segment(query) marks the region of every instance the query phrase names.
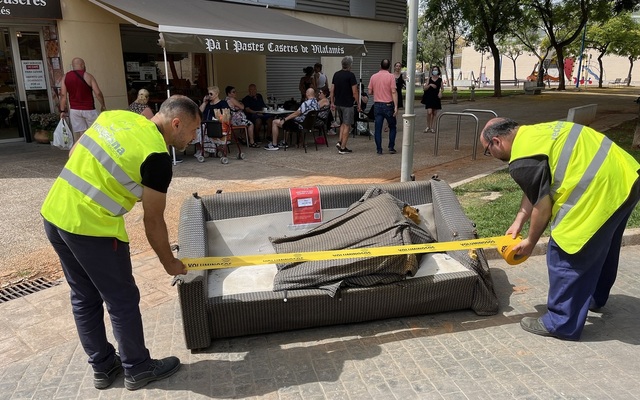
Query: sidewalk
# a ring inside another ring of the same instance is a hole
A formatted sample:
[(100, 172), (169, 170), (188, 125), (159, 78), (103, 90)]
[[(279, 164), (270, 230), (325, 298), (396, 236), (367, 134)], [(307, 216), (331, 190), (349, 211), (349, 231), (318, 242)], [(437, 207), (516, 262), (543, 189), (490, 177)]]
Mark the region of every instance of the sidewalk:
[[(136, 392), (128, 392), (120, 379), (106, 392), (93, 389), (91, 371), (77, 337), (71, 313), (66, 283), (0, 305), (0, 399), (182, 398), (357, 399), (427, 399), (587, 398), (610, 399), (640, 399), (640, 385), (635, 374), (640, 366), (640, 321), (637, 317), (640, 307), (640, 245), (622, 248), (620, 272), (610, 300), (602, 314), (591, 314), (581, 342), (566, 342), (530, 335), (520, 329), (518, 322), (524, 316), (539, 315), (546, 304), (547, 279), (544, 255), (532, 257), (524, 264), (510, 267), (500, 259), (490, 260), (501, 313), (484, 318), (465, 311), (220, 340), (205, 351), (193, 354), (185, 349), (177, 293), (152, 251), (132, 242), (135, 279), (141, 291), (141, 305), (148, 347), (153, 357), (179, 356), (184, 366), (175, 376)], [(179, 203), (193, 192), (212, 193), (219, 189), (231, 191), (332, 183), (398, 181), (400, 174), (400, 154), (376, 157), (374, 145), (365, 136), (350, 140), (354, 155), (338, 156), (330, 141), (329, 148), (268, 152), (261, 149), (247, 149), (247, 161), (233, 159), (224, 167), (215, 158), (199, 164), (190, 154), (175, 169), (166, 217), (174, 236)], [(64, 162), (64, 153), (46, 146), (26, 145), (0, 147), (0, 195), (4, 250), (13, 257), (35, 253), (45, 244), (37, 211), (47, 189)], [(444, 105), (446, 111), (460, 111), (466, 108), (490, 109), (525, 123), (566, 117), (568, 107), (599, 102), (599, 120), (592, 127), (603, 130), (638, 114), (632, 92), (609, 96), (598, 93), (546, 93), (540, 96), (521, 96)], [(443, 120), (439, 157), (433, 157), (433, 134), (424, 134), (424, 109), (416, 109), (415, 179), (426, 179), (435, 174), (452, 183), (503, 167), (501, 162), (478, 155), (477, 161), (471, 161), (474, 130), (464, 123), (460, 151), (452, 151), (456, 120)], [(141, 214), (136, 209), (127, 221), (134, 227)], [(402, 138), (400, 125), (397, 149)]]

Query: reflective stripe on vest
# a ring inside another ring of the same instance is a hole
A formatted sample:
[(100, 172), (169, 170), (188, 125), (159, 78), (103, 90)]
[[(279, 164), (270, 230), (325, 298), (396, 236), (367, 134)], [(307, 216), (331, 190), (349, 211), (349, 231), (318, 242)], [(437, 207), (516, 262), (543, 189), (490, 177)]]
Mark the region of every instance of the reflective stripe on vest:
[[(587, 189), (588, 186), (595, 177), (606, 158), (613, 143), (610, 139), (604, 137), (596, 153), (589, 163), (587, 168), (581, 177), (578, 183), (569, 195), (556, 214), (551, 226), (552, 231), (559, 224), (567, 213), (575, 206)], [(565, 150), (573, 136), (575, 127), (579, 126), (578, 135), (575, 136), (575, 140), (571, 144), (571, 149), (573, 149), (582, 126), (574, 125), (567, 140), (563, 148), (561, 157), (556, 168), (556, 173), (559, 171), (565, 172), (567, 168), (570, 156), (565, 158)]]
[(58, 176), (66, 181), (73, 187), (90, 198), (115, 216), (124, 215), (127, 211), (126, 209), (112, 199), (107, 195), (96, 188), (89, 183), (65, 167)]
[[(571, 129), (561, 151), (555, 170), (554, 177), (554, 183), (550, 189), (552, 198), (554, 197), (558, 189), (562, 185), (569, 163), (572, 152), (577, 142), (583, 127), (582, 125), (574, 124)], [(562, 127), (563, 122), (559, 122), (554, 129), (554, 133)]]
[(94, 139), (87, 135), (83, 135), (81, 144), (85, 147), (120, 184), (134, 196), (139, 199), (142, 197), (143, 187), (131, 179), (111, 157)]

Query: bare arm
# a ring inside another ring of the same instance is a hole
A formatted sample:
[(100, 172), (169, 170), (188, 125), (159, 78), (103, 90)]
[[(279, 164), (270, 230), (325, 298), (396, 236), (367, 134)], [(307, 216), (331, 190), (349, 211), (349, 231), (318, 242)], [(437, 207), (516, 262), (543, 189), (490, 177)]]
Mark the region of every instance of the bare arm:
[(518, 232), (506, 232), (512, 234), (514, 238), (519, 232), (526, 221), (530, 219), (529, 233), (527, 238), (513, 248), (517, 254), (524, 256), (529, 256), (532, 252), (536, 244), (542, 235), (549, 222), (551, 216), (553, 203), (550, 196), (548, 195), (539, 200), (536, 205), (532, 205), (524, 195), (521, 204), (521, 208), (515, 220), (510, 229), (516, 228)]
[(101, 111), (102, 111), (106, 110), (106, 106), (105, 102), (104, 97), (95, 78), (90, 74), (89, 73), (85, 73), (85, 80), (89, 80), (89, 83), (96, 97), (100, 103), (101, 105)]
[[(61, 114), (63, 114), (63, 113), (67, 114), (68, 113), (67, 106), (67, 90), (65, 82), (63, 77), (60, 91), (59, 100), (59, 109)], [(61, 115), (61, 119), (63, 116)]]
[(396, 87), (394, 86), (392, 89), (392, 97), (394, 105), (394, 115), (395, 117), (398, 111), (398, 95)]
[(143, 190), (142, 202), (144, 213), (144, 220), (145, 232), (148, 240), (168, 274), (173, 275), (186, 274), (187, 270), (183, 263), (179, 259), (175, 258), (170, 248), (166, 224), (164, 218), (164, 214), (166, 203), (166, 194), (157, 191), (145, 186)]
[(358, 107), (358, 111), (361, 111), (361, 104), (360, 99), (358, 93), (358, 86), (356, 85), (352, 85), (352, 94), (354, 99), (358, 99), (357, 103)]
[(334, 88), (335, 88), (334, 84), (332, 84), (330, 90), (330, 105), (332, 110), (335, 109), (334, 98)]

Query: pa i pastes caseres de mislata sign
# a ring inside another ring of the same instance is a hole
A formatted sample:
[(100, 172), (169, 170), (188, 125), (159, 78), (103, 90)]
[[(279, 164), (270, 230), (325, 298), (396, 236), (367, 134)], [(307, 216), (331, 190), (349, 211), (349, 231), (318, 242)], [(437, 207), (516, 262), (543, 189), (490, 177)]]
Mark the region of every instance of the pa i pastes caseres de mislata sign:
[(62, 19), (60, 0), (0, 0), (0, 19), (13, 18), (53, 19)]

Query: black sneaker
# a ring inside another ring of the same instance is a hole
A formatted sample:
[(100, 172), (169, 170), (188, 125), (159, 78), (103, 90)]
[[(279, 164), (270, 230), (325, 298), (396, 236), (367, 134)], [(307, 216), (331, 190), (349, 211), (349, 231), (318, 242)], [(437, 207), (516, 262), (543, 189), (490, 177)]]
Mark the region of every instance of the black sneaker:
[(147, 371), (142, 372), (132, 376), (125, 374), (124, 384), (126, 389), (131, 390), (137, 390), (147, 385), (148, 383), (166, 378), (174, 374), (180, 367), (180, 360), (176, 357), (172, 356), (160, 360), (152, 359)]
[(349, 149), (345, 147), (346, 148), (340, 148), (338, 151), (339, 154), (345, 154), (352, 153), (352, 150)]
[(336, 145), (336, 147), (339, 151), (341, 148), (341, 142), (337, 142)]
[(397, 152), (396, 150), (392, 148), (393, 149), (389, 149), (389, 154), (396, 154)]
[(104, 389), (108, 388), (123, 371), (120, 357), (117, 354), (114, 359), (113, 363), (109, 369), (103, 372), (94, 372), (94, 387), (97, 389)]

